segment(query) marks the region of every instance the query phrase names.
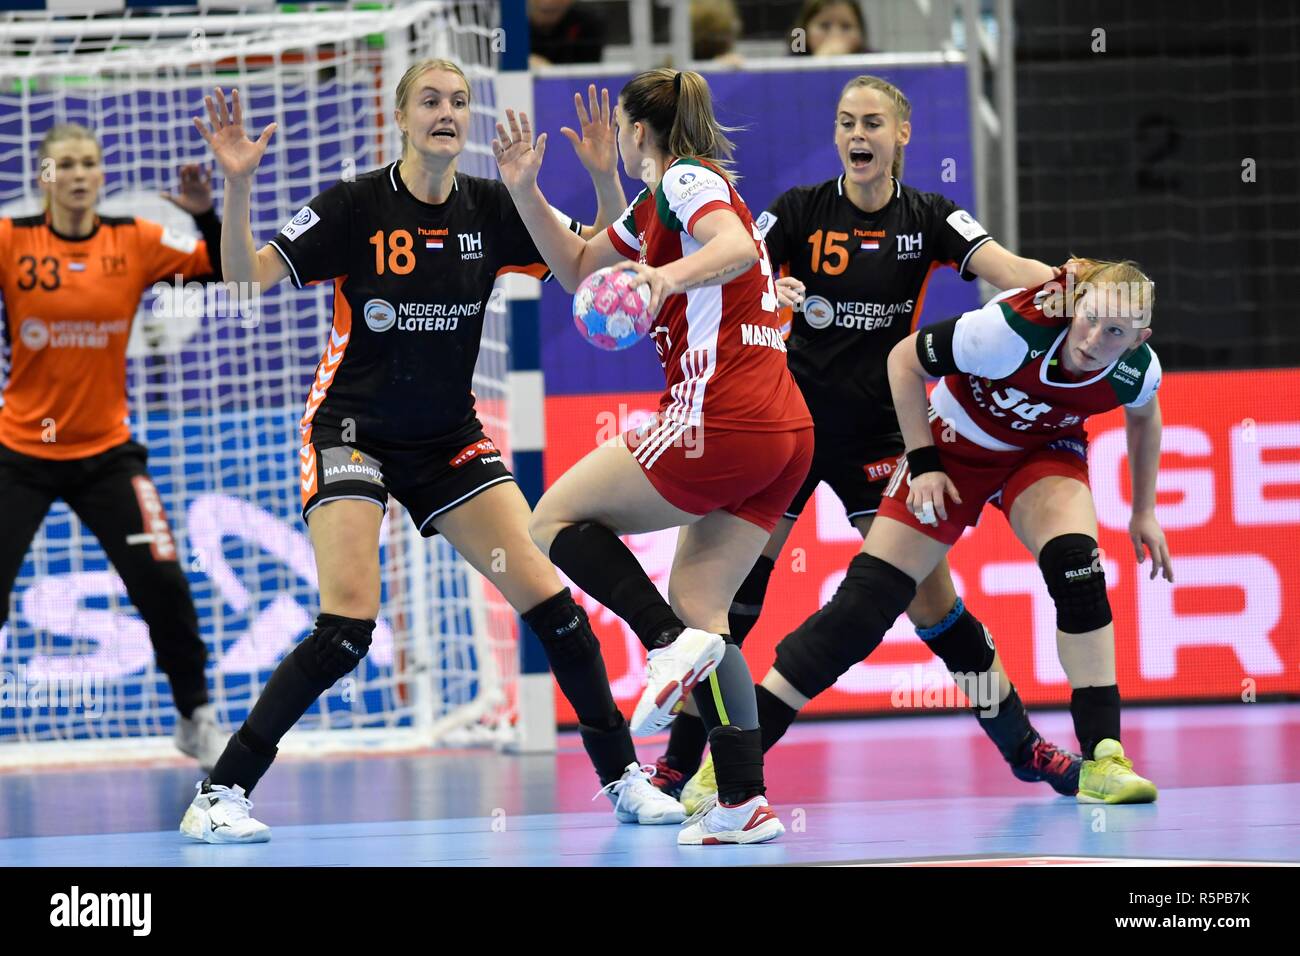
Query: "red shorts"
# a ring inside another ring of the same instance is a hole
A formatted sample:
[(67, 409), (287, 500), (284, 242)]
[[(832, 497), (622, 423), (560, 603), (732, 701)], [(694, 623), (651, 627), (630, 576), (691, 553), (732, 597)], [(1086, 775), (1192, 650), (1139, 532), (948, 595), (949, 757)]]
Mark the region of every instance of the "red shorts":
[(906, 506), (911, 478), (905, 456), (900, 456), (899, 465), (886, 489), (878, 513), (900, 522), (946, 544), (955, 544), (967, 527), (975, 526), (985, 503), (992, 503), (1009, 516), (1015, 500), (1026, 488), (1044, 477), (1055, 476), (1074, 478), (1085, 484), (1089, 482), (1086, 439), (1080, 436), (1067, 436), (1035, 449), (1023, 452), (990, 451), (972, 443), (958, 435), (955, 441), (944, 441), (940, 433), (946, 427), (940, 418), (930, 424), (944, 470), (962, 497), (962, 505), (945, 499), (945, 507), (948, 517), (936, 526), (921, 523)]
[(684, 511), (702, 515), (721, 509), (771, 532), (801, 486), (811, 466), (814, 444), (812, 427), (788, 431), (746, 431), (707, 427), (687, 427), (657, 418), (646, 425), (623, 434), (624, 441), (657, 491), (671, 504)]

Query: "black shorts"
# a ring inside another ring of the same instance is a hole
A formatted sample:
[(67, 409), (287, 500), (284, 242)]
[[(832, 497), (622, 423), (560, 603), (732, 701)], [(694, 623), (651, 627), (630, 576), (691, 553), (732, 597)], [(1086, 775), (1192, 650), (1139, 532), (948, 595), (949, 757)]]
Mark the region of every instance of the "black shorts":
[(812, 464), (808, 476), (783, 515), (792, 520), (798, 518), (820, 482), (826, 482), (839, 498), (850, 521), (857, 517), (874, 515), (879, 507), (885, 487), (905, 447), (900, 433), (889, 433), (862, 438), (831, 434), (817, 430)]
[(430, 442), (400, 443), (377, 441), (344, 442), (339, 430), (318, 424), (313, 426), (310, 444), (300, 449), (300, 483), (303, 520), (318, 506), (329, 501), (344, 499), (371, 500), (386, 510), (389, 494), (404, 506), (422, 535), (429, 538), (437, 534), (433, 519), (495, 485), (515, 480), (492, 441), (485, 434), (476, 418), (459, 431)]

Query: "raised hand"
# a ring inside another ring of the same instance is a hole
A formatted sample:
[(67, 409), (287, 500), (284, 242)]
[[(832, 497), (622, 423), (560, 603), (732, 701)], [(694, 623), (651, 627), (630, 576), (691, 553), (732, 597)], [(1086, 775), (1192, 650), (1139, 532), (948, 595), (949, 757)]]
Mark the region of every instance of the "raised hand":
[(210, 171), (204, 166), (197, 164), (186, 164), (180, 168), (180, 188), (178, 194), (162, 193), (162, 197), (191, 215), (198, 215), (206, 212), (213, 208)]
[(496, 123), (497, 137), (492, 142), (493, 153), (497, 160), (503, 183), (512, 193), (528, 189), (536, 183), (545, 150), (547, 134), (543, 133), (533, 142), (531, 123), (526, 113), (521, 112), (517, 115), (513, 110), (507, 109), (506, 114), (509, 130), (500, 123)]
[(211, 126), (205, 126), (199, 117), (194, 118), (195, 126), (211, 148), (227, 180), (249, 179), (255, 171), (277, 125), (274, 121), (266, 126), (257, 140), (250, 140), (244, 131), (242, 106), (237, 88), (231, 91), (232, 107), (228, 110), (224, 92), (218, 86), (211, 97), (205, 96), (205, 102)]
[(615, 131), (608, 89), (601, 89), (599, 107), (597, 103), (597, 87), (593, 82), (588, 89), (589, 108), (583, 101), (581, 93), (574, 93), (574, 100), (581, 136), (570, 127), (562, 127), (560, 132), (569, 139), (580, 161), (592, 176), (616, 174), (618, 166), (617, 136)]

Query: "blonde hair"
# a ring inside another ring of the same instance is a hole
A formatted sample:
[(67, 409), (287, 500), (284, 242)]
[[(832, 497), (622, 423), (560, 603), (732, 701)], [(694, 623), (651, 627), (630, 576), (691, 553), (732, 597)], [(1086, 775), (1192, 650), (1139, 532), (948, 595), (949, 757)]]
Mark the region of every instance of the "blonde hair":
[(38, 147), (38, 165), (51, 155), (51, 147), (55, 144), (63, 141), (85, 139), (94, 143), (98, 151), (102, 154), (102, 147), (93, 131), (79, 123), (62, 123), (54, 126), (47, 132), (41, 140)]
[[(417, 62), (407, 69), (398, 82), (395, 94), (395, 106), (398, 111), (405, 112), (406, 102), (417, 78), (424, 73), (433, 70), (444, 70), (458, 75), (465, 84), (467, 100), (471, 97), (471, 87), (468, 79), (459, 65), (450, 60), (439, 58), (431, 58)], [(402, 154), (405, 155), (408, 142), (408, 135), (403, 131), (401, 135)]]
[[(892, 83), (880, 77), (869, 75), (860, 75), (848, 81), (841, 91), (839, 102), (853, 89), (862, 88), (874, 90), (884, 95), (893, 105), (897, 123), (910, 122), (911, 108), (910, 102), (900, 89)], [(901, 181), (904, 164), (904, 146), (897, 145), (890, 174)]]
[(732, 169), (735, 144), (725, 135), (738, 129), (720, 124), (714, 115), (709, 87), (703, 76), (696, 72), (659, 68), (639, 74), (623, 87), (620, 96), (624, 112), (630, 121), (646, 123), (652, 132), (656, 147), (675, 157), (705, 159), (716, 165), (731, 183), (740, 178)]
[[(1074, 309), (1084, 294), (1091, 288), (1097, 288), (1098, 294), (1105, 297), (1100, 302), (1114, 307), (1114, 311), (1130, 312), (1139, 320), (1138, 327), (1148, 327), (1151, 321), (1154, 306), (1155, 284), (1134, 260), (1080, 259), (1080, 266), (1070, 282), (1052, 290), (1042, 304), (1046, 315), (1075, 315)], [(1072, 296), (1067, 309), (1065, 299), (1067, 293)]]

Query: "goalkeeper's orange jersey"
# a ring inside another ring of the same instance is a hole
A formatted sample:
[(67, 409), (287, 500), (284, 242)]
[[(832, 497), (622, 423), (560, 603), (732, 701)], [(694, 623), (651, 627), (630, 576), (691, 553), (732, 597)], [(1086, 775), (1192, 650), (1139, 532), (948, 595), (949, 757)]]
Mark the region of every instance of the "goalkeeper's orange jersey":
[(16, 452), (46, 459), (66, 460), (89, 457), (128, 440), (125, 349), (142, 294), (156, 282), (211, 273), (212, 269), (204, 242), (149, 221), (126, 217), (98, 217), (91, 235), (77, 240), (56, 233), (45, 215), (0, 220), (0, 293), (4, 304), (3, 357), (7, 373), (0, 410), (0, 443)]

